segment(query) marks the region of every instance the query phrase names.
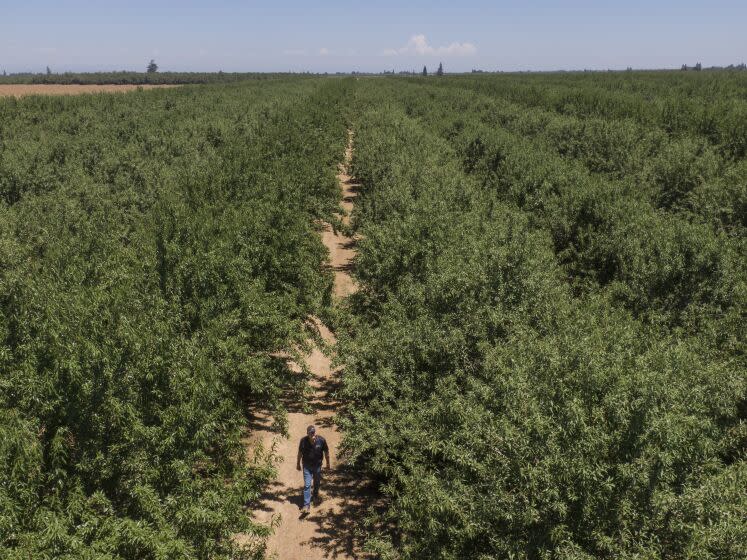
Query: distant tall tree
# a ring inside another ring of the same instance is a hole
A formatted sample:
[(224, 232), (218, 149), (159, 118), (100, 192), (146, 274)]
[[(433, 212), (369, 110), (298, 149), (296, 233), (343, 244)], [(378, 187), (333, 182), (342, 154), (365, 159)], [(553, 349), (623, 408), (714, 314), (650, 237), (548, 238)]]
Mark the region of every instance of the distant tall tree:
[(46, 74), (51, 76), (52, 72), (49, 66), (47, 66), (46, 69)]
[(696, 62), (695, 69), (697, 71), (701, 71), (702, 67), (702, 65), (699, 61), (697, 64)]
[(424, 66), (422, 71), (422, 75), (425, 76), (427, 76), (428, 75), (427, 68), (428, 67)]
[(158, 70), (158, 66), (153, 58), (151, 60), (147, 67), (147, 73), (156, 73)]
[(444, 74), (443, 67), (442, 63), (439, 63), (439, 66), (436, 73), (437, 76), (443, 76)]
[(688, 68), (687, 64), (683, 64), (681, 68), (682, 71), (687, 71), (688, 69)]

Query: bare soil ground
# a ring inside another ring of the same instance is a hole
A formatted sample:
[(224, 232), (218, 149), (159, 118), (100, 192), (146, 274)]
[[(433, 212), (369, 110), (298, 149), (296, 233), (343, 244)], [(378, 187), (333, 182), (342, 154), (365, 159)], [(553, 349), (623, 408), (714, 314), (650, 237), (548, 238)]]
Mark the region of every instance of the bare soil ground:
[(175, 85), (103, 85), (49, 84), (0, 84), (0, 97), (7, 97), (9, 96), (20, 97), (31, 95), (74, 95), (92, 93), (115, 93), (131, 91), (140, 87), (144, 89), (162, 88), (179, 87)]
[[(361, 548), (362, 522), (365, 511), (374, 503), (374, 494), (367, 482), (358, 478), (337, 456), (340, 440), (340, 434), (333, 417), (338, 407), (333, 394), (338, 383), (337, 372), (331, 368), (330, 357), (316, 346), (304, 361), (312, 374), (311, 386), (314, 391), (308, 402), (287, 403), (290, 439), (283, 437), (274, 430), (272, 414), (262, 412), (254, 418), (251, 440), (248, 444), (247, 453), (251, 457), (259, 443), (265, 450), (274, 447), (279, 458), (278, 476), (262, 497), (260, 506), (255, 512), (254, 520), (267, 524), (275, 520), (279, 522), (268, 542), (268, 555), (282, 560), (303, 560), (364, 558)], [(301, 518), (303, 475), (296, 468), (296, 458), (299, 443), (309, 424), (316, 424), (319, 433), (327, 440), (331, 453), (331, 470), (323, 469), (323, 480), (321, 488), (322, 503), (305, 518)], [(352, 260), (355, 255), (354, 240), (334, 231), (327, 224), (321, 238), (330, 252), (330, 264), (335, 274), (333, 294), (338, 299), (354, 293), (356, 286), (350, 275)], [(345, 163), (341, 165), (338, 177), (343, 193), (342, 207), (348, 215), (352, 208), (358, 185), (352, 180), (347, 171), (352, 153), (352, 135), (346, 152)], [(318, 319), (312, 319), (329, 350), (336, 342), (334, 336)]]

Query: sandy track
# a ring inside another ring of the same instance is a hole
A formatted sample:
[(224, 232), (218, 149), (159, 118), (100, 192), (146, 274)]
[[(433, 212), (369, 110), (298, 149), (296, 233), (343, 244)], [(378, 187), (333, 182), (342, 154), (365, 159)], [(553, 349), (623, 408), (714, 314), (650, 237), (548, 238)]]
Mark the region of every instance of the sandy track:
[(9, 96), (20, 97), (31, 95), (74, 95), (96, 93), (120, 93), (135, 90), (139, 87), (143, 89), (166, 88), (179, 87), (175, 85), (136, 85), (126, 84), (116, 85), (112, 84), (108, 85), (78, 84), (0, 84), (0, 97), (7, 97)]
[[(314, 394), (306, 404), (312, 408), (311, 414), (304, 410), (303, 403), (288, 403), (288, 420), (290, 439), (281, 437), (272, 428), (271, 414), (260, 414), (254, 418), (252, 442), (261, 442), (266, 449), (275, 444), (280, 461), (278, 465), (278, 476), (262, 497), (260, 506), (255, 512), (255, 520), (266, 524), (280, 517), (280, 522), (268, 543), (268, 554), (282, 560), (311, 560), (331, 558), (339, 559), (360, 558), (360, 525), (371, 494), (370, 489), (336, 458), (341, 436), (333, 420), (337, 407), (333, 395), (338, 382), (336, 372), (332, 370), (329, 357), (316, 347), (304, 359), (312, 375), (311, 386)], [(323, 470), (322, 503), (304, 519), (300, 518), (302, 475), (296, 468), (296, 456), (300, 439), (304, 436), (307, 425), (314, 423), (318, 426), (318, 433), (327, 439), (331, 452), (332, 467), (330, 471)], [(322, 239), (330, 254), (330, 264), (334, 272), (334, 297), (341, 298), (353, 293), (356, 287), (350, 275), (351, 262), (355, 254), (353, 240), (333, 231), (327, 224), (322, 234)], [(338, 177), (343, 193), (342, 207), (349, 215), (358, 188), (346, 170), (352, 154), (352, 135), (346, 153), (345, 164), (341, 165)], [(335, 344), (335, 337), (318, 319), (312, 319), (329, 348)], [(250, 444), (248, 453), (254, 453)]]

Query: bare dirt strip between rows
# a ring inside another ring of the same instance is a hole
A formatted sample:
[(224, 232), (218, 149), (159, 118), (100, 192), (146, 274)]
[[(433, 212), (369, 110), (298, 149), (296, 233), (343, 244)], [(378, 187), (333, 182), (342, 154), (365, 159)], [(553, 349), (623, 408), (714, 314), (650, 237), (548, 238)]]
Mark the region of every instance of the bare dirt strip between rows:
[[(305, 363), (312, 376), (310, 383), (313, 392), (308, 402), (292, 402), (287, 404), (289, 438), (282, 437), (274, 427), (271, 413), (259, 413), (254, 419), (248, 452), (251, 456), (259, 443), (265, 450), (274, 447), (279, 460), (277, 465), (278, 475), (262, 497), (259, 507), (254, 512), (255, 521), (266, 524), (280, 520), (268, 542), (268, 557), (283, 560), (347, 559), (365, 557), (360, 550), (360, 526), (370, 492), (365, 481), (360, 480), (337, 456), (341, 437), (333, 418), (337, 408), (333, 395), (338, 382), (338, 372), (332, 369), (329, 353), (334, 350), (335, 338), (328, 328), (314, 317), (313, 321), (327, 348), (326, 353), (316, 345), (305, 358)], [(323, 469), (322, 502), (305, 518), (301, 517), (303, 475), (296, 468), (296, 457), (299, 443), (309, 424), (316, 424), (319, 433), (327, 440), (331, 453), (331, 470)], [(357, 289), (350, 275), (351, 264), (355, 255), (354, 240), (325, 224), (321, 239), (329, 252), (334, 278), (333, 293), (336, 299), (345, 298)], [(353, 206), (358, 186), (350, 176), (348, 170), (352, 155), (352, 133), (349, 138), (344, 161), (340, 166), (338, 178), (342, 191), (343, 222), (347, 223)], [(290, 364), (297, 372), (302, 369)]]

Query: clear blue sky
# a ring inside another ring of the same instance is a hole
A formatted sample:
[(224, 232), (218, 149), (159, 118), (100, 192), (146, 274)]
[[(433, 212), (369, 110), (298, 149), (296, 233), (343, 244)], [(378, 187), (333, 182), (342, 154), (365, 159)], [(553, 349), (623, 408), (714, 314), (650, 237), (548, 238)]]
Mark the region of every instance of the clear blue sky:
[(193, 71), (370, 71), (432, 68), (442, 60), (447, 71), (462, 71), (474, 68), (512, 70), (638, 68), (678, 67), (682, 64), (724, 65), (747, 61), (747, 0), (620, 0), (615, 2), (580, 0), (345, 1), (155, 0), (0, 0), (0, 68), (9, 72), (43, 71), (48, 64), (54, 71), (142, 70), (153, 57), (163, 70)]

